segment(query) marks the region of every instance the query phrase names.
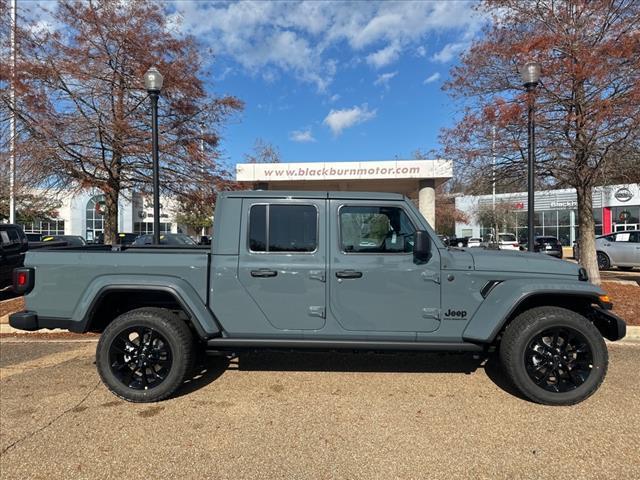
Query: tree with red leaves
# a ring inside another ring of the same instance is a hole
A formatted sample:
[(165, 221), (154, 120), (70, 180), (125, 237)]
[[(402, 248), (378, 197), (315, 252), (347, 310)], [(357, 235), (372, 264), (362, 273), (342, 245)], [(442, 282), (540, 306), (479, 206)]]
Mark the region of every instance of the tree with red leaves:
[(444, 86), (454, 97), (465, 101), (464, 114), (458, 124), (442, 133), (446, 155), (459, 161), (458, 171), (479, 180), (484, 193), (491, 182), (491, 161), (495, 154), (497, 183), (505, 191), (520, 189), (525, 186), (527, 133), (526, 124), (526, 93), (519, 76), (519, 67), (529, 60), (538, 61), (542, 66), (541, 83), (535, 92), (536, 110), (536, 182), (539, 187), (573, 187), (577, 190), (581, 261), (593, 282), (600, 282), (596, 258), (592, 198), (592, 187), (623, 181), (637, 181), (640, 170), (638, 155), (640, 140), (640, 3), (634, 0), (589, 1), (584, 0), (487, 0), (480, 6), (493, 20), (451, 73), (451, 80)]
[[(242, 108), (242, 101), (230, 96), (214, 97), (206, 91), (203, 79), (204, 61), (192, 36), (178, 37), (168, 25), (163, 11), (156, 2), (144, 0), (94, 0), (86, 1), (60, 0), (52, 13), (54, 29), (38, 29), (28, 11), (19, 12), (18, 56), (15, 80), (18, 101), (16, 111), (21, 133), (20, 147), (29, 151), (30, 172), (39, 183), (62, 189), (92, 188), (103, 192), (105, 201), (105, 243), (112, 243), (117, 232), (118, 198), (133, 191), (149, 192), (151, 188), (151, 165), (150, 104), (143, 83), (143, 75), (150, 66), (156, 66), (165, 77), (159, 104), (161, 187), (167, 193), (190, 199), (209, 196), (200, 194), (200, 190), (210, 190), (220, 179), (221, 171), (218, 164), (219, 128), (228, 117)], [(9, 106), (7, 94), (10, 79), (4, 69), (0, 81), (0, 97), (5, 111)]]

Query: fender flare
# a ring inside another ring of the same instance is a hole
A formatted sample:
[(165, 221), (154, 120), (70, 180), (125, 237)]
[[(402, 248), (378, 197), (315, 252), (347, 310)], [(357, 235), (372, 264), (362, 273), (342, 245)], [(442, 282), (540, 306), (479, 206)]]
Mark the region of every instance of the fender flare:
[(194, 327), (201, 338), (209, 338), (220, 334), (223, 330), (217, 320), (201, 298), (191, 285), (181, 278), (168, 276), (142, 275), (105, 275), (97, 277), (87, 286), (74, 310), (71, 320), (77, 323), (80, 331), (87, 331), (92, 317), (98, 304), (106, 294), (116, 291), (158, 291), (170, 294), (190, 317)]
[(598, 296), (606, 294), (601, 288), (588, 282), (584, 282), (576, 280), (548, 279), (538, 279), (534, 280), (530, 279), (519, 279), (505, 280), (493, 288), (476, 311), (463, 332), (463, 340), (478, 343), (489, 343), (493, 341), (509, 318), (523, 302), (537, 295), (547, 295), (565, 297), (578, 297), (587, 299), (594, 303), (599, 303)]

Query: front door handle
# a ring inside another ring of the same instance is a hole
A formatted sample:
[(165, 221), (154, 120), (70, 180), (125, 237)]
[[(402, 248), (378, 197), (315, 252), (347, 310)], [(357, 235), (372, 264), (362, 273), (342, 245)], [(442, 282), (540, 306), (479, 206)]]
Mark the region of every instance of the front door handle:
[(252, 277), (264, 278), (273, 277), (277, 276), (277, 272), (276, 270), (264, 269), (261, 269), (257, 270), (253, 270), (250, 272)]
[(337, 278), (346, 279), (351, 279), (360, 278), (363, 276), (362, 272), (351, 270), (345, 270), (343, 271), (338, 271), (336, 272), (336, 276)]

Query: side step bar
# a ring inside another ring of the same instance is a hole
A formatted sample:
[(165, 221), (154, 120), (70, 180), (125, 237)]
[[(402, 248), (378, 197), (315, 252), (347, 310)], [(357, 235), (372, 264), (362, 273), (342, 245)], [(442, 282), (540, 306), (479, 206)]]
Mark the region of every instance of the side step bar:
[(379, 350), (402, 351), (423, 351), (480, 352), (484, 351), (484, 346), (463, 342), (458, 343), (452, 342), (410, 342), (388, 341), (367, 341), (333, 340), (293, 339), (271, 339), (259, 338), (255, 339), (239, 338), (215, 338), (207, 341), (207, 348), (212, 349), (232, 349), (236, 348), (257, 349), (304, 349), (337, 350), (341, 349), (350, 350)]

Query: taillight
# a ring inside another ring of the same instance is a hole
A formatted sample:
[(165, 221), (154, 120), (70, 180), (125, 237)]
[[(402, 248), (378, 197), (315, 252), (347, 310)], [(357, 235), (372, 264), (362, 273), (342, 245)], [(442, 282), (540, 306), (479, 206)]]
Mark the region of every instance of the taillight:
[(14, 269), (13, 274), (13, 288), (16, 293), (21, 294), (27, 294), (32, 290), (34, 286), (35, 274), (32, 268), (21, 267)]
[(520, 245), (517, 243), (513, 243), (514, 248), (515, 247), (518, 247)]

